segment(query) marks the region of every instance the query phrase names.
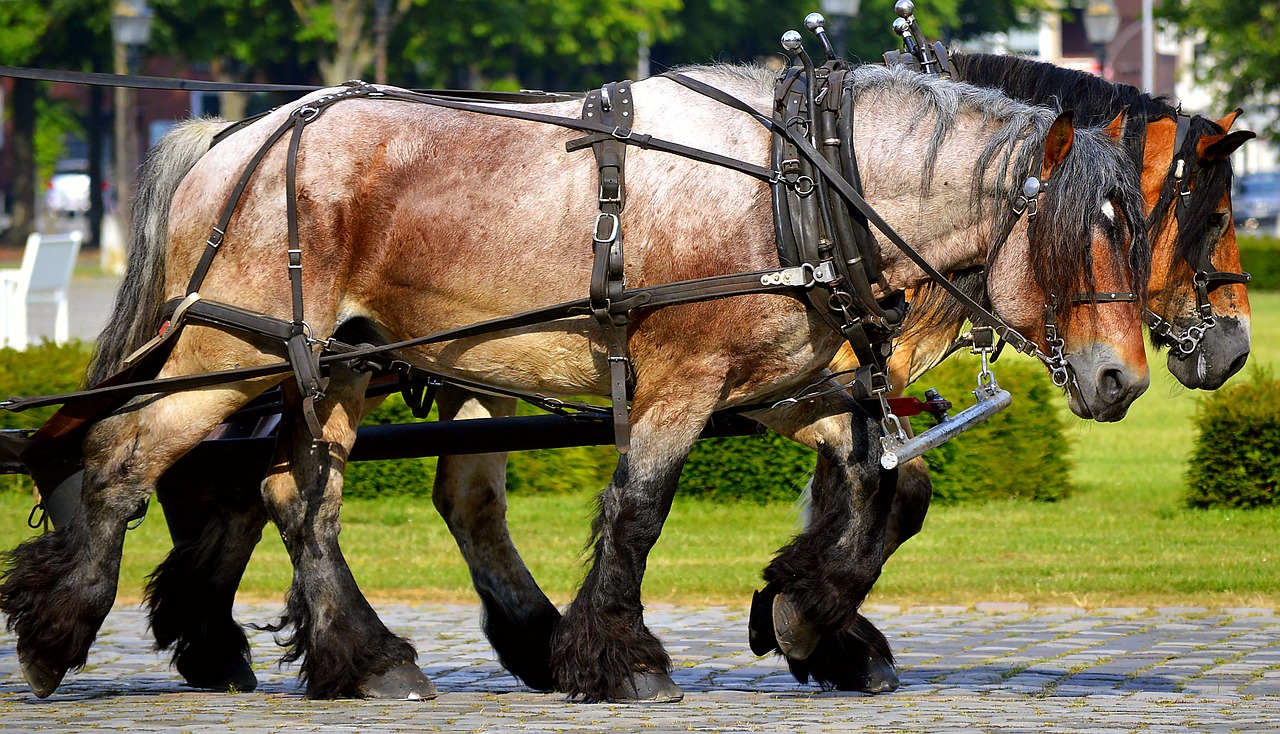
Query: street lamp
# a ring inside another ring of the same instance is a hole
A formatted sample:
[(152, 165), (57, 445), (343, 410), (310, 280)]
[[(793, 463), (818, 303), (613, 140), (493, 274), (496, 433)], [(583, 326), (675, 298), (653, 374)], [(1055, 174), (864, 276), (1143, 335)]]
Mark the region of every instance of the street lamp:
[(843, 57), (846, 53), (846, 39), (849, 20), (858, 14), (861, 0), (820, 0), (820, 7), (822, 12), (826, 17), (831, 19), (831, 32), (834, 48), (838, 56)]
[(1098, 75), (1106, 78), (1106, 65), (1107, 47), (1116, 37), (1120, 23), (1120, 18), (1113, 0), (1088, 0), (1083, 17), (1086, 38), (1094, 49), (1098, 62)]
[[(102, 266), (104, 270), (118, 274), (123, 271), (127, 238), (130, 232), (130, 208), (133, 196), (133, 176), (135, 167), (136, 139), (132, 134), (136, 123), (133, 90), (118, 85), (114, 91), (115, 113), (115, 170), (118, 236), (114, 238), (104, 236), (101, 251)], [(113, 8), (111, 23), (114, 46), (114, 72), (121, 75), (136, 73), (145, 47), (149, 41), (152, 24), (152, 12), (145, 0), (117, 0)]]

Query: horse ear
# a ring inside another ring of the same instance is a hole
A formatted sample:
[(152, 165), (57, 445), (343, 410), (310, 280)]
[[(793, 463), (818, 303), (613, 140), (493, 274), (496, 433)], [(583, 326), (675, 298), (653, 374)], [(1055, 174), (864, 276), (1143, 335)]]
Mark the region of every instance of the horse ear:
[(1052, 125), (1045, 142), (1045, 149), (1043, 171), (1045, 177), (1064, 160), (1069, 152), (1074, 139), (1073, 116), (1073, 111), (1068, 110), (1061, 113)]
[(1129, 108), (1126, 105), (1117, 115), (1105, 128), (1108, 135), (1118, 142), (1122, 140), (1124, 132), (1126, 128), (1129, 116), (1128, 113)]
[(1199, 160), (1206, 161), (1226, 159), (1243, 144), (1256, 136), (1254, 132), (1242, 130), (1222, 135), (1203, 136), (1199, 141), (1197, 147), (1197, 156)]
[(1242, 108), (1237, 108), (1220, 119), (1217, 124), (1226, 132), (1229, 131), (1236, 120), (1243, 112)]

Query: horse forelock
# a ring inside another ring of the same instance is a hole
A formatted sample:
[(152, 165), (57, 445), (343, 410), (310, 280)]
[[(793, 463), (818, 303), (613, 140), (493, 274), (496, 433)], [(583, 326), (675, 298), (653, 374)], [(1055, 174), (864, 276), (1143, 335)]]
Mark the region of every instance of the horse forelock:
[(1109, 232), (1106, 242), (1114, 262), (1128, 264), (1129, 286), (1137, 295), (1141, 306), (1146, 304), (1146, 288), (1151, 262), (1151, 250), (1146, 231), (1143, 201), (1138, 173), (1130, 163), (1124, 150), (1103, 131), (1096, 128), (1077, 128), (1069, 154), (1043, 185), (1038, 214), (1030, 226), (1032, 268), (1038, 283), (1048, 297), (1056, 297), (1065, 317), (1069, 297), (1076, 293), (1090, 293), (1097, 290), (1092, 247), (1094, 240), (1093, 231), (1099, 212), (1109, 203), (1114, 209), (1116, 226)]

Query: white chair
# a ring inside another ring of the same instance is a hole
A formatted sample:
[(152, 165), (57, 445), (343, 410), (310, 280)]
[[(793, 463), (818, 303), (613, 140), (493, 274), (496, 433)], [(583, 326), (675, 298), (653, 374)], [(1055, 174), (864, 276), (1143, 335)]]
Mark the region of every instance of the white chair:
[(0, 270), (0, 346), (23, 350), (29, 344), (27, 306), (34, 303), (52, 304), (56, 307), (54, 341), (60, 344), (69, 340), (68, 289), (82, 240), (82, 232), (72, 232), (63, 234), (31, 234), (27, 240), (22, 265), (19, 269)]

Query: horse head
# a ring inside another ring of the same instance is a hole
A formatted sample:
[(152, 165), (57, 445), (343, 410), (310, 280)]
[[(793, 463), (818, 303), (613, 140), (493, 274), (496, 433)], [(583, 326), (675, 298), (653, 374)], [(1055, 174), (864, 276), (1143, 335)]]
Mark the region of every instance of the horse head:
[(1249, 131), (1229, 131), (1241, 110), (1235, 110), (1216, 122), (1197, 115), (1185, 122), (1185, 140), (1179, 141), (1177, 118), (1166, 118), (1149, 123), (1143, 173), (1143, 189), (1148, 202), (1154, 202), (1152, 237), (1156, 244), (1150, 286), (1153, 342), (1169, 348), (1168, 369), (1184, 386), (1214, 390), (1242, 368), (1250, 352), (1250, 311), (1232, 216), (1230, 195), (1232, 175), (1230, 155), (1255, 134)]
[(1078, 416), (1105, 422), (1119, 420), (1150, 382), (1141, 329), (1141, 313), (1150, 258), (1136, 173), (1125, 161), (1117, 142), (1123, 126), (1123, 113), (1105, 129), (1073, 128), (1071, 112), (1059, 114), (1045, 133), (1039, 186), (1025, 190), (1015, 206), (1027, 210), (1004, 244), (996, 247), (989, 265), (988, 294), (998, 313), (1048, 355), (1056, 383), (1067, 388), (1070, 409)]

